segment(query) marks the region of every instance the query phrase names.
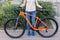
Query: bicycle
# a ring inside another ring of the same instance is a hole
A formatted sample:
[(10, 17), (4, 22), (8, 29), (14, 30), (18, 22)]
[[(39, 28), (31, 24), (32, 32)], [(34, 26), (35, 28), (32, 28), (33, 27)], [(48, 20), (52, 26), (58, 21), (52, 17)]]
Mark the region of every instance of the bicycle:
[[(19, 12), (19, 16), (16, 18), (9, 19), (5, 24), (4, 26), (4, 30), (7, 35), (12, 38), (18, 38), (22, 37), (25, 31), (25, 30), (24, 26), (25, 28), (24, 24), (25, 25), (22, 19), (25, 19), (28, 24), (30, 25), (31, 29), (35, 31), (41, 36), (45, 38), (49, 38), (53, 36), (57, 33), (58, 29), (58, 23), (56, 22), (57, 21), (51, 18), (45, 18), (41, 20), (39, 17), (35, 17), (32, 15), (26, 13), (21, 10), (21, 8), (18, 9), (20, 9)], [(28, 17), (27, 19), (25, 15), (27, 15), (31, 16), (35, 18), (35, 21), (34, 28), (31, 23), (28, 19)], [(43, 8), (42, 10), (44, 10)], [(40, 10), (41, 10), (41, 9), (40, 8)], [(19, 19), (20, 19), (20, 20), (19, 21)], [(16, 33), (16, 31), (17, 31), (17, 32)], [(52, 32), (51, 33), (51, 31), (52, 31)]]

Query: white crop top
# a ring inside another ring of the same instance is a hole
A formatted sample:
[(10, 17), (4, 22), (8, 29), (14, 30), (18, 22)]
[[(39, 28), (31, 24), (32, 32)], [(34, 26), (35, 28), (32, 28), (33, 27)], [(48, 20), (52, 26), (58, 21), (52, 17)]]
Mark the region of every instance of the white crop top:
[(26, 7), (26, 11), (35, 11), (36, 9), (36, 7), (35, 0), (27, 0)]

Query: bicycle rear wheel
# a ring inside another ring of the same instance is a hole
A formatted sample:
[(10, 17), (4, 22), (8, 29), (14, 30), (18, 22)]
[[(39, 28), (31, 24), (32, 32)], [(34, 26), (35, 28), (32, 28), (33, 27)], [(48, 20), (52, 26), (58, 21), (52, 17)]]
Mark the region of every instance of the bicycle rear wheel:
[[(17, 21), (17, 19), (11, 19), (6, 22), (4, 26), (4, 30), (5, 32), (9, 37), (11, 37), (11, 38), (18, 38), (21, 37), (24, 34), (25, 31), (25, 29), (23, 28), (24, 24), (20, 20), (19, 22), (16, 22)], [(16, 26), (16, 23), (17, 23), (17, 26)], [(16, 27), (15, 26), (16, 26)]]
[[(38, 34), (45, 38), (48, 38), (53, 36), (57, 33), (58, 29), (58, 25), (56, 21), (54, 19), (50, 18), (46, 18), (42, 20), (42, 21), (46, 23), (48, 27), (48, 30), (42, 30), (38, 31)], [(40, 26), (45, 27), (39, 20), (38, 24), (38, 28)]]

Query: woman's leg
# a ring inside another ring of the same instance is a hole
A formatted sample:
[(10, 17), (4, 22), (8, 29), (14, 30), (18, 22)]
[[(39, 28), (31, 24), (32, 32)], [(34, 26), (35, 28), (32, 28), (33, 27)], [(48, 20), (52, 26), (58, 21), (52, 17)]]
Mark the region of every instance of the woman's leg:
[[(32, 15), (35, 16), (31, 18), (32, 24), (34, 27), (35, 19), (34, 17), (37, 16), (36, 15), (36, 11), (34, 11), (33, 10)], [(36, 35), (35, 34), (33, 30), (32, 32), (32, 36)]]
[[(26, 28), (27, 26), (28, 31), (27, 35), (30, 36), (30, 27), (28, 23), (26, 23)], [(26, 16), (28, 19), (29, 20), (30, 20), (30, 16), (26, 15)], [(29, 14), (31, 13), (27, 12), (25, 12)]]

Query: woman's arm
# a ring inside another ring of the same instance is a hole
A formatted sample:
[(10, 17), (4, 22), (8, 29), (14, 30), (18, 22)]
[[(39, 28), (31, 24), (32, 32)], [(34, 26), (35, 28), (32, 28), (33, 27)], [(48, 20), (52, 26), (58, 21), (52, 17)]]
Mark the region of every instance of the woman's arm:
[(26, 4), (26, 0), (23, 0), (23, 4), (20, 5), (20, 7), (24, 7)]
[(38, 4), (38, 0), (36, 0), (36, 3), (37, 7), (41, 8), (43, 7)]

